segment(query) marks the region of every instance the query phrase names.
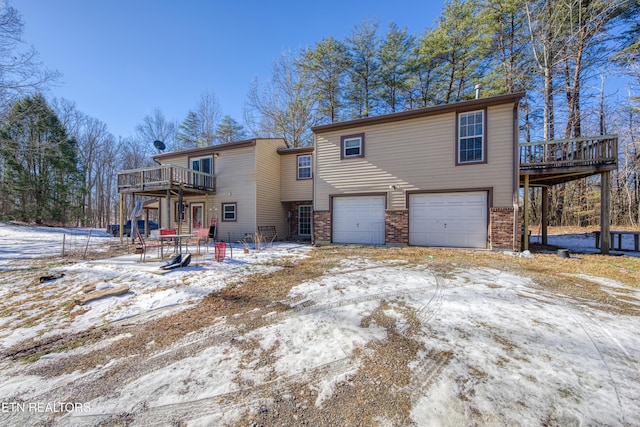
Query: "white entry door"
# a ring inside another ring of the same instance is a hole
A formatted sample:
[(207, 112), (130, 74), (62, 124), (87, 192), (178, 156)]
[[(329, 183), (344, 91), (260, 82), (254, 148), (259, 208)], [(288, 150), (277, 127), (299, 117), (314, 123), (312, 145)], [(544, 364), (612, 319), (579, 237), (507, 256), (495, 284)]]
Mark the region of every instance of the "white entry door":
[(488, 196), (486, 190), (477, 192), (467, 192), (412, 194), (409, 198), (409, 244), (420, 246), (434, 246), (472, 248), (487, 248), (487, 230)]
[(333, 243), (367, 244), (380, 245), (385, 243), (385, 196), (344, 196), (344, 197), (333, 197), (333, 222)]

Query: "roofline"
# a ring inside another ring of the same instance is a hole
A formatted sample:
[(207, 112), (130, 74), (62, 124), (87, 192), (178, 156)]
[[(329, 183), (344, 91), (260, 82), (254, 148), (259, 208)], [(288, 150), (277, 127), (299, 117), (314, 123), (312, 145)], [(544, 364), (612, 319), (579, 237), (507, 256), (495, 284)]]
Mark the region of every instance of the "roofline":
[(152, 158), (160, 160), (174, 157), (187, 155), (192, 156), (192, 155), (209, 154), (213, 152), (228, 150), (242, 147), (255, 146), (258, 140), (280, 140), (285, 141), (281, 138), (253, 138), (246, 140), (236, 141), (228, 143), (207, 146), (169, 152), (152, 155)]
[(461, 111), (473, 109), (481, 107), (517, 102), (525, 96), (525, 92), (519, 92), (515, 93), (452, 103), (439, 105), (401, 112), (340, 122), (317, 126), (311, 128), (312, 132), (316, 134), (333, 131), (380, 124), (419, 118), (456, 111)]
[(304, 147), (280, 148), (277, 149), (277, 153), (283, 155), (288, 154), (292, 154), (297, 153), (295, 154), (306, 153), (311, 153), (315, 150), (313, 146), (306, 146)]

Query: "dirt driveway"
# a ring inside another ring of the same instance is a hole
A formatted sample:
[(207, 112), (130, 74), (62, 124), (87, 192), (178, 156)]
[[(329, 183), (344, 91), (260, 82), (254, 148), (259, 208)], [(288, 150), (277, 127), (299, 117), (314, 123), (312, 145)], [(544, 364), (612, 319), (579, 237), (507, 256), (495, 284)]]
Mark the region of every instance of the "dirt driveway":
[[(428, 425), (439, 426), (478, 425), (637, 425), (640, 419), (640, 338), (637, 327), (640, 313), (640, 260), (587, 255), (566, 260), (548, 254), (526, 259), (498, 253), (409, 248), (400, 249), (337, 247), (315, 248), (307, 259), (269, 261), (271, 269), (229, 281), (196, 304), (155, 311), (153, 316), (134, 316), (86, 330), (41, 339), (34, 337), (4, 350), (0, 364), (0, 425), (175, 426), (248, 425), (263, 426)], [(36, 278), (47, 268), (41, 264), (23, 272)], [(45, 292), (39, 306), (46, 310)], [(203, 271), (193, 269), (194, 278)]]

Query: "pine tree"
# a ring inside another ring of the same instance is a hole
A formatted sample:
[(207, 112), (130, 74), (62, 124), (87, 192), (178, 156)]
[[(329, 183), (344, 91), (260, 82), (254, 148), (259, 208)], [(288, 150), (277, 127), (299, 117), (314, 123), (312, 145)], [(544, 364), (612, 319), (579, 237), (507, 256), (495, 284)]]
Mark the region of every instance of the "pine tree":
[(79, 208), (79, 201), (82, 192), (76, 141), (67, 137), (66, 131), (59, 120), (42, 95), (39, 94), (16, 102), (8, 115), (5, 126), (0, 129), (0, 154), (5, 160), (1, 191), (5, 198), (3, 217), (39, 223), (49, 223), (66, 224), (74, 220)]
[(428, 41), (423, 39), (422, 43), (428, 45), (432, 50), (431, 54), (435, 57), (439, 68), (441, 78), (442, 92), (439, 96), (441, 102), (447, 103), (460, 101), (473, 95), (473, 87), (481, 78), (486, 59), (488, 37), (482, 30), (483, 26), (479, 13), (479, 3), (475, 0), (450, 0), (446, 5), (436, 29), (427, 34)]
[(296, 63), (304, 79), (313, 90), (315, 100), (318, 106), (319, 121), (333, 123), (342, 119), (343, 94), (346, 72), (350, 64), (347, 48), (345, 44), (329, 36), (316, 44), (314, 49), (308, 48), (303, 51), (300, 59)]
[(220, 144), (242, 140), (248, 136), (243, 126), (236, 121), (229, 115), (225, 115), (220, 122), (217, 127), (214, 136), (216, 143)]
[(393, 112), (402, 111), (407, 106), (407, 102), (410, 98), (409, 94), (410, 88), (410, 55), (414, 49), (415, 37), (408, 35), (406, 28), (400, 30), (395, 23), (391, 23), (388, 31), (378, 53), (378, 60), (380, 64), (379, 72), (380, 84), (378, 90), (378, 96), (383, 106), (385, 112)]
[(176, 138), (184, 148), (192, 148), (200, 145), (199, 142), (201, 140), (199, 119), (195, 112), (189, 111), (186, 118), (184, 120), (179, 126), (179, 130), (176, 136)]
[(379, 83), (379, 77), (378, 72), (380, 65), (377, 55), (379, 41), (376, 35), (378, 24), (364, 21), (361, 25), (355, 28), (346, 40), (351, 60), (351, 65), (348, 72), (349, 83), (346, 89), (345, 99), (349, 107), (349, 118), (356, 118), (367, 117), (376, 113), (375, 93)]

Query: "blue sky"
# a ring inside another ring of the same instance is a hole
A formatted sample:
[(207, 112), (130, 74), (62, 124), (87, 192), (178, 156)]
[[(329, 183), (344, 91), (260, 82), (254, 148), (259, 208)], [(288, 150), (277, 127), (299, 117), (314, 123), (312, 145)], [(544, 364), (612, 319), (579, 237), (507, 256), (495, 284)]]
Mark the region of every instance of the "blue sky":
[(261, 82), (270, 78), (272, 62), (285, 50), (297, 51), (330, 36), (343, 40), (363, 19), (379, 21), (381, 35), (392, 21), (416, 36), (433, 27), (444, 5), (444, 0), (376, 1), (329, 0), (322, 2), (288, 1), (229, 1), (100, 0), (14, 0), (9, 3), (20, 12), (25, 23), (24, 39), (37, 50), (46, 66), (63, 74), (60, 86), (53, 89), (49, 95), (74, 100), (79, 110), (106, 123), (111, 133), (124, 137), (133, 135), (135, 126), (159, 107), (168, 119), (182, 121), (190, 109), (194, 109), (202, 93), (209, 91), (215, 94), (223, 112), (242, 123), (242, 108), (251, 82), (256, 76)]

